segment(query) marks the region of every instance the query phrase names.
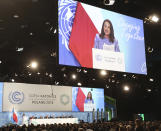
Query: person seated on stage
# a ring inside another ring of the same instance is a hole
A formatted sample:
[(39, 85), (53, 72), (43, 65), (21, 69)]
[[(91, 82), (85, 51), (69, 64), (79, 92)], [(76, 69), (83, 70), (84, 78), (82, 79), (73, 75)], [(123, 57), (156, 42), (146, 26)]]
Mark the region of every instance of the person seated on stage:
[(40, 115), (40, 119), (43, 119), (42, 115), (41, 117)]
[(85, 104), (88, 104), (86, 103), (90, 104), (94, 104), (94, 102), (92, 98), (92, 93), (89, 91), (85, 100)]
[(47, 115), (43, 118), (48, 119), (48, 115)]
[(51, 118), (55, 118), (55, 117), (54, 113), (51, 117)]

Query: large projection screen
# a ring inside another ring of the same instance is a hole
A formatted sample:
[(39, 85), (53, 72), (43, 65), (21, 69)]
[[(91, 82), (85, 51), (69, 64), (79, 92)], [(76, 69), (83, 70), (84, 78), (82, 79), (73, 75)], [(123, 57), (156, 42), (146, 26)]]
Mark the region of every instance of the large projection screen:
[(59, 65), (65, 65), (83, 67), (108, 70), (115, 71), (132, 73), (141, 74), (147, 74), (146, 60), (145, 53), (144, 31), (143, 24), (143, 20), (142, 20), (124, 15), (103, 9), (82, 3), (76, 1), (70, 0), (64, 0), (66, 1), (58, 0), (58, 10), (59, 32)]

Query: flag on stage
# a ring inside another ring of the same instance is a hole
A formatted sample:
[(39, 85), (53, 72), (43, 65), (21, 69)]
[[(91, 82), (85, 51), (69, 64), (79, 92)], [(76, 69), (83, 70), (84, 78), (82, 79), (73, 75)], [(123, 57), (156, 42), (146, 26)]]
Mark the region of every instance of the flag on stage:
[(84, 104), (86, 97), (83, 92), (81, 88), (79, 88), (78, 91), (76, 101), (76, 106), (77, 106), (79, 110), (83, 112), (84, 110)]
[(98, 32), (94, 24), (84, 8), (80, 2), (78, 2), (76, 11), (74, 20), (70, 37), (69, 43), (69, 47), (72, 52), (82, 67), (84, 67), (93, 68), (92, 51), (93, 46), (94, 48), (94, 39), (96, 35)]
[(12, 117), (14, 122), (18, 123), (18, 118), (16, 113), (13, 107), (12, 112)]

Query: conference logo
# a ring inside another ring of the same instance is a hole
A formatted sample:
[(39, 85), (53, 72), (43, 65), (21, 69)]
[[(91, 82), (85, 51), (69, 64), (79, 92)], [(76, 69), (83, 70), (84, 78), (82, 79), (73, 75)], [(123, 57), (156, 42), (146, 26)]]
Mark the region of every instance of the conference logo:
[(60, 101), (63, 105), (67, 105), (69, 102), (69, 96), (65, 94), (64, 94), (60, 96)]
[(24, 93), (22, 92), (16, 91), (12, 92), (12, 90), (9, 94), (8, 99), (10, 103), (15, 104), (22, 104), (24, 100)]
[(64, 44), (67, 50), (70, 51), (69, 47), (68, 47), (70, 35), (71, 33), (73, 22), (75, 14), (77, 2), (76, 2), (72, 0), (60, 0), (58, 1), (59, 3), (59, 9), (58, 7), (59, 13), (59, 34), (62, 38), (62, 39), (61, 43)]

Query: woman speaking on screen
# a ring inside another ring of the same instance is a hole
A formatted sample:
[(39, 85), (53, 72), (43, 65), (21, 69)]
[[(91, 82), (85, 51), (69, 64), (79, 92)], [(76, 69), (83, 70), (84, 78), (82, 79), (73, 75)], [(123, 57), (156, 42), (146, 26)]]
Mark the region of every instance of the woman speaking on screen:
[(107, 20), (104, 20), (101, 31), (101, 34), (96, 34), (94, 46), (94, 48), (99, 49), (108, 50), (106, 51), (120, 52), (120, 51), (119, 47), (118, 42), (115, 38), (114, 33), (113, 26), (110, 20), (106, 19)]
[(85, 100), (85, 104), (88, 104), (86, 103), (90, 104), (94, 104), (94, 102), (92, 98), (92, 93), (89, 91)]

